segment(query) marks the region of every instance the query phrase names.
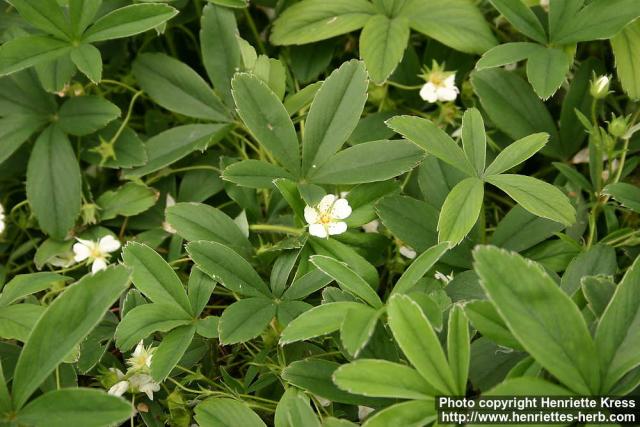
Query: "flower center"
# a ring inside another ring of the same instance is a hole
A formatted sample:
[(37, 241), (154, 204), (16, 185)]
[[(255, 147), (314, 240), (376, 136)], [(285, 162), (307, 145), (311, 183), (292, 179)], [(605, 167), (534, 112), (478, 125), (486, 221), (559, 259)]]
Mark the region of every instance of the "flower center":
[(332, 219), (330, 215), (326, 213), (320, 216), (320, 223), (325, 225), (331, 222)]

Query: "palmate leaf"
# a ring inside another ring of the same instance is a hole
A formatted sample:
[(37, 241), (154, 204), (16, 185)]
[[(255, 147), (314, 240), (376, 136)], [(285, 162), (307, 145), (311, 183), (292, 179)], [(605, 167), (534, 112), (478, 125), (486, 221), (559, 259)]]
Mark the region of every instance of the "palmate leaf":
[(533, 263), (512, 252), (507, 252), (494, 247), (484, 246), (474, 250), (475, 268), (481, 279), (481, 284), (513, 334), (528, 352), (546, 369), (574, 392), (582, 394), (593, 394), (598, 392), (600, 385), (600, 368), (592, 362), (597, 359), (596, 349), (585, 322), (578, 308), (547, 274), (541, 266)]
[(490, 0), (494, 7), (519, 31), (523, 34), (540, 43), (546, 43), (547, 39), (545, 31), (540, 21), (530, 8), (521, 0)]
[(67, 42), (47, 36), (37, 35), (30, 35), (13, 39), (5, 43), (0, 46), (0, 76), (8, 75), (32, 66), (41, 63), (58, 58), (68, 53), (71, 49), (71, 45)]
[(68, 289), (51, 303), (47, 310), (39, 319), (21, 353), (15, 369), (12, 392), (16, 408), (22, 407), (29, 397), (56, 367), (90, 332), (102, 318), (107, 310), (129, 285), (129, 271), (123, 266), (116, 266), (92, 275), (86, 276)]

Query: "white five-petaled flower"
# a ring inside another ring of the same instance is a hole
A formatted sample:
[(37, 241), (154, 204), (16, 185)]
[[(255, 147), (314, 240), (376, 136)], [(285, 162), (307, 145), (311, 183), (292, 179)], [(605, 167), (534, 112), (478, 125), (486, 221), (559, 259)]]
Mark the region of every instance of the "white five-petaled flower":
[(2, 233), (4, 231), (5, 227), (5, 219), (4, 208), (0, 203), (0, 233)]
[(306, 206), (304, 210), (304, 215), (305, 219), (309, 225), (309, 233), (313, 236), (322, 238), (326, 238), (331, 235), (335, 235), (343, 233), (347, 230), (347, 224), (343, 220), (349, 217), (352, 213), (352, 209), (346, 199), (338, 197), (334, 195), (325, 195), (316, 207)]
[(120, 242), (111, 235), (108, 235), (101, 238), (97, 241), (86, 240), (77, 238), (78, 242), (73, 245), (74, 259), (77, 262), (81, 262), (87, 260), (92, 263), (92, 273), (106, 269), (110, 253), (118, 250), (121, 246)]
[(445, 284), (449, 284), (453, 279), (453, 273), (452, 273), (449, 275), (444, 274), (439, 271), (436, 271), (435, 275), (434, 273), (434, 278), (441, 281)]
[(131, 357), (127, 359), (127, 363), (131, 370), (140, 371), (148, 371), (150, 368), (153, 355), (156, 349), (150, 346), (145, 347), (142, 339), (137, 345), (133, 352)]
[(150, 375), (146, 374), (135, 374), (129, 378), (129, 383), (133, 391), (145, 393), (150, 400), (153, 400), (153, 393), (159, 391), (160, 387), (159, 383), (156, 383)]
[(434, 103), (438, 101), (445, 102), (454, 101), (459, 93), (459, 89), (455, 86), (455, 72), (448, 72), (444, 71), (443, 67), (439, 65), (434, 61), (432, 68), (430, 70), (426, 69), (422, 76), (426, 82), (422, 87), (420, 91), (420, 95), (422, 99), (430, 103)]

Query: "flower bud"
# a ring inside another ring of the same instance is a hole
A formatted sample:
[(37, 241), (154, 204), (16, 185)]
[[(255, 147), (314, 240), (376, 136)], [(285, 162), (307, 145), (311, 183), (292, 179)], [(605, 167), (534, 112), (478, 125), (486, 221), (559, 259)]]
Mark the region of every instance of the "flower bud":
[(629, 123), (628, 124), (629, 117), (616, 117), (614, 116), (608, 125), (608, 130), (609, 134), (617, 138), (623, 137), (626, 133), (628, 129)]
[(609, 76), (603, 76), (595, 77), (591, 82), (590, 91), (591, 96), (597, 99), (604, 99), (608, 95), (610, 86), (610, 80)]

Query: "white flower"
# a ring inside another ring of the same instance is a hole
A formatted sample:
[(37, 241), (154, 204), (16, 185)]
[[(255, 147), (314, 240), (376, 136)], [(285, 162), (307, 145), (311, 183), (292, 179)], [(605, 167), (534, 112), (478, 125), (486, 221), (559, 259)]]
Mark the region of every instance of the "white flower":
[(363, 225), (362, 226), (363, 230), (367, 233), (378, 233), (379, 224), (380, 224), (378, 220), (374, 220), (370, 222)]
[(129, 382), (125, 380), (121, 380), (123, 381), (120, 381), (114, 385), (108, 390), (108, 394), (111, 395), (118, 396), (122, 396), (129, 388)]
[(370, 407), (358, 405), (358, 419), (361, 421), (365, 419), (368, 415), (374, 411), (374, 409)]
[(127, 363), (132, 371), (147, 371), (151, 366), (152, 359), (155, 348), (150, 347), (145, 347), (142, 339), (138, 344), (134, 350), (131, 357), (127, 360)]
[(446, 284), (450, 283), (453, 279), (453, 274), (447, 275), (444, 274), (438, 271), (435, 272), (434, 278), (437, 280), (439, 280)]
[(132, 391), (136, 391), (140, 392), (145, 393), (150, 400), (153, 400), (153, 393), (159, 391), (160, 387), (159, 383), (156, 383), (150, 375), (144, 374), (135, 374), (129, 378), (129, 383)]
[(548, 12), (549, 10), (549, 6), (550, 0), (540, 0), (540, 5), (544, 10)]
[(4, 209), (2, 205), (0, 203), (0, 233), (2, 233), (5, 229), (5, 218)]
[(319, 204), (315, 207), (306, 206), (304, 210), (304, 215), (305, 219), (309, 225), (309, 233), (313, 236), (325, 238), (331, 235), (335, 235), (343, 233), (347, 230), (347, 224), (343, 220), (350, 216), (352, 212), (347, 200), (342, 198), (338, 198), (334, 195), (327, 195), (322, 198)]
[(400, 254), (407, 258), (411, 259), (415, 259), (417, 255), (417, 252), (412, 248), (408, 246), (400, 246), (399, 250)]
[(108, 235), (101, 238), (97, 241), (78, 239), (78, 243), (73, 244), (74, 260), (77, 262), (81, 262), (88, 259), (92, 264), (92, 273), (106, 269), (109, 256), (109, 253), (116, 251), (120, 248), (120, 242), (111, 235)]

